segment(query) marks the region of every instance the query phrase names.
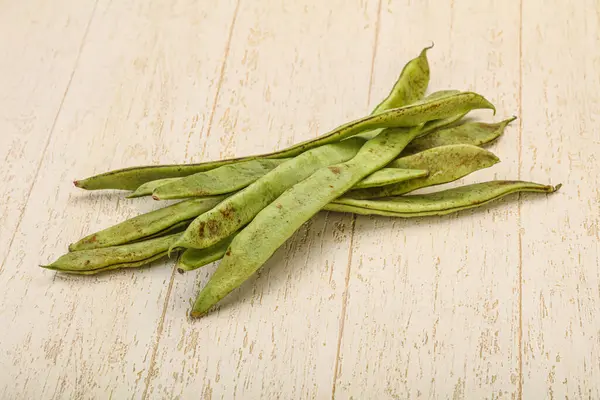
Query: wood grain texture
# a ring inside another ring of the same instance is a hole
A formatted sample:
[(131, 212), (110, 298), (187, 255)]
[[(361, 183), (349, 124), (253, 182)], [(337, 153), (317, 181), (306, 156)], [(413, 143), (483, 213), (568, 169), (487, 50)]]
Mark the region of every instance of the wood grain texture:
[(0, 170), (0, 181), (4, 183), (0, 189), (0, 272), (3, 268), (7, 256), (22, 218), (23, 212), (39, 170), (41, 159), (51, 136), (55, 133), (55, 123), (59, 114), (71, 80), (78, 63), (82, 45), (95, 8), (95, 0), (77, 1), (65, 0), (61, 8), (44, 1), (8, 2), (0, 6), (0, 105), (0, 159), (2, 163)]
[[(0, 262), (0, 399), (157, 398), (297, 398), (301, 399), (500, 398), (600, 398), (600, 205), (599, 138), (600, 71), (598, 2), (463, 0), (444, 2), (399, 0), (266, 1), (228, 0), (223, 2), (167, 1), (58, 0), (50, 4), (34, 0), (23, 2), (0, 2), (0, 174)], [(186, 318), (191, 302), (216, 265), (182, 275), (173, 272), (173, 260), (155, 262), (151, 268), (87, 277), (66, 277), (36, 268), (64, 252), (68, 244), (84, 235), (161, 205), (148, 199), (124, 200), (119, 192), (84, 192), (71, 187), (72, 179), (131, 165), (210, 160), (276, 150), (312, 137), (366, 113), (385, 96), (405, 63), (433, 40), (435, 46), (429, 53), (432, 75), (430, 90), (457, 89), (480, 91), (498, 107), (498, 114), (474, 113), (483, 119), (498, 121), (516, 113), (519, 118), (491, 148), (503, 162), (444, 187), (490, 179), (517, 178), (566, 185), (554, 195), (512, 197), (479, 209), (439, 218), (407, 220), (320, 212), (277, 252), (257, 276), (225, 300), (219, 310), (200, 320)]]
[[(498, 204), (445, 217), (404, 220), (358, 216), (348, 272), (346, 311), (335, 392), (338, 398), (485, 398), (516, 397), (518, 393), (518, 264), (517, 245), (517, 204), (514, 197)], [(500, 120), (515, 114), (518, 109), (518, 3), (498, 1), (448, 3), (432, 8), (429, 3), (395, 2), (383, 6), (375, 69), (374, 90), (381, 90), (394, 75), (393, 65), (417, 52), (419, 47), (398, 56), (396, 38), (411, 37), (411, 42), (422, 46), (433, 40), (435, 46), (429, 53), (432, 78), (429, 91), (447, 89), (473, 90), (486, 96), (497, 106), (498, 114), (495, 118), (490, 112), (475, 114), (488, 121)], [(480, 171), (445, 187), (497, 178), (508, 178), (517, 174), (517, 130), (513, 124), (492, 149), (503, 161), (491, 169)]]
[[(523, 68), (522, 91), (523, 114), (521, 175), (539, 180), (551, 179), (555, 183), (562, 182), (564, 186), (556, 195), (546, 199), (523, 196), (521, 204), (521, 253), (523, 298), (522, 302), (523, 348), (523, 397), (600, 399), (600, 255), (599, 251), (600, 203), (600, 132), (598, 128), (600, 121), (600, 52), (599, 3), (594, 1), (569, 4), (558, 1), (523, 2), (522, 64)], [(542, 3), (547, 12), (539, 13)]]
[[(259, 276), (231, 295), (219, 311), (197, 321), (184, 319), (200, 287), (205, 284), (214, 266), (187, 275), (177, 275), (165, 315), (164, 327), (148, 392), (150, 398), (189, 398), (201, 393), (204, 398), (324, 398), (330, 396), (337, 345), (337, 335), (340, 299), (343, 289), (351, 219), (347, 216), (322, 213), (304, 226), (267, 264)], [(376, 18), (376, 3), (356, 1), (316, 2), (312, 1), (282, 2), (274, 0), (262, 2), (259, 8), (254, 3), (241, 0), (213, 125), (206, 152), (207, 159), (275, 150), (318, 135), (346, 121), (368, 113), (368, 91)], [(344, 9), (343, 18), (336, 17), (335, 9)]]
[[(81, 236), (158, 205), (150, 202), (127, 201), (113, 194), (77, 192), (72, 185), (73, 178), (111, 168), (146, 163), (171, 162), (185, 158), (186, 145), (191, 151), (200, 147), (199, 133), (203, 130), (215, 96), (228, 29), (221, 21), (231, 19), (236, 3), (207, 4), (201, 7), (194, 1), (156, 2), (137, 1), (127, 3), (99, 1), (75, 72), (23, 216), (0, 277), (0, 326), (7, 327), (0, 341), (0, 398), (122, 398), (143, 393), (172, 272), (172, 263), (155, 263), (154, 268), (99, 276), (92, 279), (60, 276), (37, 267), (65, 251), (69, 243)], [(45, 90), (54, 90), (49, 82)]]

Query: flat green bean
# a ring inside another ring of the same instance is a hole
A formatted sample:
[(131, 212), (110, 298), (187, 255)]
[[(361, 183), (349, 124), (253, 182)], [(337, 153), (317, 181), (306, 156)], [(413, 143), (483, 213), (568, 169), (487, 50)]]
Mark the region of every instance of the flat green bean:
[(430, 173), (425, 177), (380, 187), (350, 191), (334, 202), (341, 203), (346, 198), (363, 199), (383, 197), (407, 193), (417, 189), (451, 182), (478, 170), (490, 167), (500, 161), (493, 153), (481, 148), (471, 145), (459, 144), (432, 148), (416, 154), (396, 159), (388, 166), (392, 168), (425, 169)]
[(423, 49), (419, 56), (409, 61), (401, 71), (400, 75), (389, 94), (384, 100), (375, 107), (373, 114), (376, 114), (385, 110), (401, 107), (412, 103), (421, 99), (424, 95), (430, 80), (430, 70), (426, 54), (428, 50), (433, 47), (433, 45)]
[(235, 162), (259, 158), (282, 158), (293, 157), (313, 148), (338, 141), (358, 134), (362, 132), (380, 128), (416, 126), (429, 121), (447, 118), (474, 109), (494, 109), (493, 105), (482, 96), (471, 92), (462, 92), (457, 94), (436, 99), (413, 105), (388, 110), (347, 123), (317, 138), (299, 143), (284, 150), (258, 156), (196, 164), (136, 167), (112, 171), (74, 182), (77, 187), (90, 190), (103, 189), (117, 189), (134, 190), (144, 183), (152, 180), (185, 176), (204, 171)]
[(397, 183), (415, 179), (425, 177), (429, 174), (429, 170), (415, 169), (393, 168), (383, 168), (368, 176), (356, 184), (353, 188), (356, 189), (378, 187)]
[[(426, 135), (439, 129), (452, 125), (464, 117), (468, 112), (463, 112), (440, 119), (435, 119), (427, 122), (421, 131), (421, 135)], [(422, 99), (417, 102), (411, 103), (411, 105), (420, 104), (452, 95), (460, 94), (460, 91), (456, 90), (443, 90), (445, 91), (435, 92)], [(368, 140), (373, 138), (383, 131), (386, 128), (380, 128), (375, 130), (364, 132), (356, 136)]]
[(385, 130), (363, 146), (355, 157), (344, 163), (321, 168), (309, 177), (296, 184), (259, 212), (254, 218), (233, 240), (221, 263), (207, 284), (198, 295), (191, 313), (194, 318), (204, 314), (214, 305), (256, 272), (266, 261), (298, 228), (326, 205), (347, 191), (359, 181), (393, 161), (407, 145), (411, 141), (420, 134), (425, 122), (464, 113), (476, 108), (489, 108), (496, 111), (491, 103), (466, 105), (459, 97), (462, 93), (423, 103), (418, 107), (436, 104), (434, 108), (439, 109), (441, 103), (446, 104), (446, 112), (430, 119), (422, 121), (421, 125), (411, 129), (403, 128)]
[(119, 245), (139, 240), (143, 240), (158, 234), (163, 234), (178, 224), (183, 223), (189, 223), (189, 220), (211, 209), (221, 202), (227, 196), (217, 196), (205, 198), (193, 199), (174, 204), (148, 213), (142, 214), (106, 229), (87, 236), (75, 243), (69, 246), (69, 251), (76, 251), (107, 247)]
[(171, 235), (125, 245), (124, 245), (71, 252), (64, 255), (51, 264), (42, 266), (44, 268), (72, 274), (80, 274), (89, 275), (116, 269), (125, 268), (130, 268), (142, 266), (167, 255), (170, 246), (177, 241), (181, 233)]
[(126, 196), (128, 198), (135, 198), (152, 195), (153, 191), (157, 188), (166, 184), (176, 182), (181, 180), (182, 178), (177, 177), (175, 178), (168, 178), (153, 180), (145, 183), (141, 185), (133, 192)]
[(460, 90), (441, 90), (432, 93), (422, 99), (417, 100), (414, 102), (420, 102), (424, 101), (437, 99), (448, 96), (454, 95), (460, 93)]
[[(388, 95), (373, 111), (371, 115), (410, 104), (422, 98), (427, 88), (429, 81), (429, 67), (426, 52), (434, 46), (430, 46), (423, 49), (420, 54), (405, 65), (397, 81)], [(196, 194), (196, 190), (202, 190), (205, 186), (204, 182), (192, 179), (192, 177), (199, 177), (212, 171), (187, 176), (183, 181), (163, 186), (159, 185), (155, 186), (154, 196), (158, 199), (168, 199), (183, 198), (232, 192), (241, 189), (244, 185), (234, 189), (228, 186), (226, 190), (204, 194)], [(427, 99), (432, 100), (446, 96), (461, 93), (457, 90), (447, 90), (431, 94)], [(230, 164), (230, 171), (233, 175), (224, 176), (218, 181), (226, 184), (236, 177), (235, 164)], [(360, 134), (359, 136), (370, 139), (380, 132), (383, 128)], [(436, 124), (432, 123), (427, 130), (433, 130), (437, 128)], [(453, 121), (444, 121), (443, 124), (453, 122), (456, 117), (452, 117)], [(186, 186), (185, 190), (179, 186)], [(143, 194), (148, 194), (146, 189)], [(159, 190), (155, 188), (162, 186)], [(458, 119), (462, 118), (461, 114)], [(140, 191), (139, 187), (136, 192)]]
[(174, 224), (166, 228), (151, 235), (138, 239), (130, 241), (124, 242), (122, 244), (136, 243), (142, 241), (156, 238), (170, 235), (176, 233), (180, 233), (184, 231), (191, 223), (195, 218), (188, 219)]
[[(161, 209), (142, 214), (99, 232), (89, 235), (70, 246), (70, 251), (89, 249), (112, 246), (140, 241), (184, 231), (196, 217), (213, 207), (229, 196), (218, 196), (220, 197), (199, 198), (194, 201), (178, 203)], [(382, 185), (387, 183), (398, 182), (427, 175), (427, 171), (419, 170), (410, 170), (395, 168), (384, 168), (367, 177), (356, 186), (363, 184), (371, 186), (378, 184)]]
[(178, 271), (181, 273), (199, 268), (222, 258), (225, 254), (229, 246), (236, 234), (233, 234), (211, 246), (203, 249), (186, 249), (181, 256), (178, 263)]
[(350, 159), (356, 155), (365, 142), (359, 138), (352, 139), (319, 147), (306, 152), (280, 165), (244, 189), (231, 196), (214, 208), (195, 219), (186, 230), (176, 246), (188, 248), (205, 248), (213, 245), (232, 234), (250, 221), (259, 211), (270, 203), (288, 188), (311, 175), (315, 171), (321, 167), (338, 163)]
[(421, 127), (388, 129), (367, 142), (360, 150), (356, 156), (347, 162), (322, 168), (304, 180), (296, 184), (259, 212), (254, 218), (233, 240), (225, 256), (205, 287), (201, 291), (196, 300), (191, 313), (194, 318), (204, 314), (214, 305), (256, 272), (277, 249), (305, 222), (318, 212), (321, 208), (370, 174), (392, 161), (411, 140), (418, 136)]
[[(399, 171), (400, 168), (383, 168), (357, 184), (354, 188), (381, 186), (381, 185), (395, 183), (393, 181), (400, 182), (419, 177), (425, 176), (428, 171), (418, 170), (411, 170), (401, 169), (404, 171)], [(172, 194), (167, 188), (163, 188), (160, 193), (152, 195), (157, 200), (169, 199), (173, 197), (192, 198), (195, 190), (192, 187), (187, 193), (180, 192), (177, 194)], [(235, 175), (230, 175), (232, 179), (225, 179), (219, 183), (221, 187), (227, 194), (231, 195), (240, 190)], [(179, 178), (183, 179), (187, 178)]]
[[(369, 200), (355, 200), (353, 205), (329, 203), (322, 209), (328, 211), (352, 213), (362, 215), (376, 215), (405, 218), (450, 214), (463, 210), (480, 206), (499, 199), (512, 193), (521, 192), (535, 192), (550, 193), (559, 189), (561, 185), (555, 187), (528, 182), (512, 181), (492, 181), (424, 195), (415, 195)], [(186, 250), (187, 256), (187, 270), (195, 269), (221, 258), (225, 255), (227, 249), (225, 245), (201, 250)], [(226, 239), (223, 243), (232, 243), (235, 234)], [(468, 202), (475, 198), (475, 202)]]
[[(127, 197), (132, 198), (146, 196), (154, 194), (156, 199), (178, 199), (198, 196), (196, 186), (205, 187), (202, 183), (204, 179), (203, 175), (211, 175), (211, 172), (226, 168), (227, 174), (222, 174), (222, 179), (217, 182), (219, 191), (212, 191), (207, 188), (202, 191), (208, 195), (212, 194), (228, 193), (232, 193), (244, 187), (240, 182), (245, 180), (249, 185), (252, 181), (247, 178), (247, 174), (242, 171), (241, 176), (238, 172), (237, 165), (242, 165), (249, 162), (243, 160), (242, 162), (231, 164), (211, 170), (190, 175), (184, 178), (169, 178), (152, 181), (143, 184)], [(426, 123), (422, 131), (421, 135), (436, 134), (438, 130), (453, 124), (462, 118), (467, 113), (462, 113), (443, 119), (434, 120)], [(459, 93), (459, 91), (453, 90), (448, 90), (440, 95), (434, 96), (437, 92), (427, 98), (437, 98), (453, 94)], [(372, 138), (383, 129), (377, 130), (358, 135), (357, 136), (365, 138)], [(288, 159), (275, 159), (271, 160), (255, 160), (258, 161), (265, 161), (282, 162)], [(448, 135), (443, 135), (438, 142), (438, 146), (443, 144), (443, 138)], [(463, 137), (466, 135), (469, 142), (473, 141), (473, 138), (469, 137), (467, 133), (462, 133)], [(187, 189), (180, 188), (179, 185), (186, 184)], [(421, 136), (413, 141), (421, 140)], [(160, 190), (156, 189), (161, 186)]]
[(530, 192), (551, 193), (559, 189), (561, 185), (554, 186), (522, 181), (490, 181), (476, 184), (467, 185), (438, 192), (420, 195), (397, 196), (373, 200), (348, 199), (344, 204), (332, 203), (325, 206), (324, 210), (353, 213), (364, 215), (376, 215), (398, 217), (417, 217), (439, 215), (443, 215), (483, 205), (513, 193), (522, 192)]
[[(283, 153), (293, 150), (294, 147), (260, 156), (243, 157), (225, 160), (191, 164), (179, 164), (133, 167), (111, 171), (74, 182), (75, 186), (88, 190), (109, 189), (119, 189), (134, 190), (144, 183), (167, 178), (178, 178), (205, 171), (225, 165), (256, 158), (284, 158)], [(429, 82), (429, 67), (426, 53), (430, 47), (423, 49), (418, 57), (408, 62), (403, 69), (396, 83), (389, 94), (375, 109), (373, 113), (377, 113), (387, 109), (401, 107), (421, 98), (425, 91)]]
[(243, 189), (276, 167), (290, 159), (257, 159), (224, 166), (208, 171), (195, 174), (182, 178), (174, 182), (159, 186), (152, 193), (153, 197), (158, 200), (177, 199), (192, 197), (209, 196), (234, 192)]
[(469, 144), (479, 146), (486, 144), (495, 140), (502, 134), (509, 123), (517, 118), (513, 117), (497, 123), (466, 122), (460, 125), (438, 130), (412, 141), (402, 152), (402, 156), (414, 154), (435, 147), (453, 144)]

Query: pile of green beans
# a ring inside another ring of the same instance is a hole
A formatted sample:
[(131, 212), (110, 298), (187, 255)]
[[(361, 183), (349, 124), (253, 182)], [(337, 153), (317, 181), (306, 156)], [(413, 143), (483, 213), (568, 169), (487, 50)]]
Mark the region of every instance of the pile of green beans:
[(495, 123), (463, 120), (470, 111), (486, 109), (496, 112), (495, 107), (480, 94), (455, 90), (441, 90), (425, 96), (430, 77), (427, 47), (405, 65), (388, 96), (367, 116), (344, 124), (321, 136), (275, 152), (254, 156), (193, 164), (145, 166), (115, 170), (74, 182), (76, 186), (87, 190), (122, 189), (131, 191), (129, 198), (151, 196), (156, 200), (178, 199), (183, 201), (135, 217), (85, 237), (69, 246), (69, 252), (43, 268), (71, 274), (89, 275), (119, 269), (140, 267), (180, 252), (176, 268), (182, 273), (221, 260), (209, 281), (197, 296), (190, 314), (195, 318), (204, 315), (263, 266), (273, 253), (307, 221), (320, 211), (407, 218), (443, 215), (481, 206), (510, 194), (523, 192), (552, 193), (560, 187), (523, 181), (497, 180), (456, 187), (425, 194), (412, 194), (416, 190), (452, 182), (479, 170), (491, 167), (501, 160), (483, 147), (499, 138), (514, 117)]

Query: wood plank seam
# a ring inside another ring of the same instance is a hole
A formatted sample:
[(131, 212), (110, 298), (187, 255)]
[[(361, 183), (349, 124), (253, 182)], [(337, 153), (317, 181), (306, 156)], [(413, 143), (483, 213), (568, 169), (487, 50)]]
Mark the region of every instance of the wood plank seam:
[[(342, 296), (342, 302), (339, 320), (339, 325), (337, 345), (332, 382), (332, 400), (335, 398), (336, 384), (339, 371), (339, 362), (341, 354), (341, 346), (343, 338), (344, 328), (347, 311), (347, 305), (351, 267), (352, 261), (354, 239), (357, 216), (352, 213), (351, 220), (351, 225), (347, 264), (346, 269), (344, 290)], [(371, 103), (371, 97), (376, 57), (379, 39), (382, 4), (382, 0), (378, 0), (378, 4), (375, 27), (373, 48), (367, 98), (367, 108)]]
[(66, 86), (53, 121), (37, 165), (33, 179), (27, 192), (26, 198), (9, 242), (8, 245), (5, 256), (0, 265), (0, 274), (2, 273), (5, 264), (11, 251), (14, 240), (19, 229), (30, 199), (30, 197), (36, 182), (44, 159), (55, 130), (56, 125), (61, 112), (79, 63), (80, 58), (97, 8), (98, 0), (96, 0), (93, 7), (87, 24), (83, 34), (76, 58), (74, 63), (73, 68)]
[(241, 0), (237, 0), (234, 12), (233, 17), (228, 35), (228, 38), (223, 57), (223, 61), (221, 67), (214, 99), (207, 127), (206, 136), (202, 147), (201, 154), (202, 159), (205, 154), (209, 136), (210, 136), (213, 124), (213, 121), (225, 73), (226, 67), (226, 62), (229, 55), (231, 41), (233, 34), (234, 29)]
[[(523, 240), (522, 233), (522, 222), (521, 218), (522, 196), (519, 192), (517, 202), (517, 215), (518, 273), (519, 284), (518, 293), (518, 357), (517, 361), (518, 367), (518, 399), (521, 400), (523, 391), (523, 331), (522, 299), (523, 287), (523, 259), (522, 244)], [(519, 0), (519, 33), (518, 38), (519, 60), (519, 76), (518, 80), (519, 84), (518, 93), (518, 114), (519, 118), (517, 146), (518, 158), (517, 179), (521, 180), (522, 162), (522, 134), (523, 126), (522, 103), (523, 93), (522, 89), (523, 63), (522, 51), (523, 19), (523, 0)]]
[[(175, 273), (176, 270), (173, 266), (169, 283), (164, 302), (160, 320), (157, 326), (156, 339), (152, 352), (147, 374), (145, 380), (145, 384), (142, 399), (147, 399), (149, 394), (149, 389), (155, 367), (158, 350), (164, 328), (164, 323), (174, 283)], [(222, 85), (231, 43), (241, 0), (237, 0), (236, 5), (234, 10), (230, 27), (221, 65), (219, 77), (209, 120), (206, 137), (209, 137), (212, 123), (219, 97), (220, 90)], [(201, 155), (203, 156), (206, 148), (207, 141), (205, 139)]]

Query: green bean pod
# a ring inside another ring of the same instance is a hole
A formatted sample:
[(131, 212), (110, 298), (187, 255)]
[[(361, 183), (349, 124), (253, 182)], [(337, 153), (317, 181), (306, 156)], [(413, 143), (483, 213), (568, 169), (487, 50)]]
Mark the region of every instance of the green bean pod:
[[(464, 112), (448, 116), (448, 117), (440, 119), (435, 119), (427, 122), (421, 131), (421, 135), (426, 135), (439, 129), (445, 127), (452, 125), (464, 117), (469, 112)], [(452, 95), (460, 94), (460, 91), (456, 90), (443, 90), (445, 91), (435, 92), (417, 102), (411, 103), (411, 105), (419, 104), (423, 104), (429, 101), (435, 100)], [(368, 140), (372, 139), (384, 130), (386, 128), (380, 128), (374, 130), (361, 133), (355, 136)]]
[[(278, 152), (256, 156), (237, 158), (225, 160), (192, 164), (180, 164), (132, 167), (111, 171), (81, 180), (74, 181), (75, 186), (88, 190), (109, 189), (116, 189), (135, 190), (147, 182), (165, 179), (183, 177), (200, 172), (207, 171), (225, 165), (257, 158), (281, 158), (286, 157), (280, 154), (293, 148), (289, 148)], [(423, 96), (429, 82), (429, 67), (426, 55), (431, 46), (422, 50), (418, 57), (408, 62), (404, 67), (397, 81), (389, 94), (374, 110), (372, 115), (388, 109), (400, 107), (407, 105)], [(138, 197), (134, 193), (133, 197)]]
[(404, 106), (420, 100), (424, 95), (429, 83), (430, 77), (430, 70), (426, 52), (433, 47), (433, 45), (423, 49), (419, 56), (409, 61), (401, 71), (400, 75), (389, 94), (384, 100), (375, 107), (373, 114), (376, 114), (385, 110)]
[(409, 142), (419, 134), (421, 127), (410, 129), (406, 128), (388, 129), (366, 143), (354, 158), (346, 162), (319, 169), (309, 177), (296, 184), (259, 212), (254, 218), (233, 240), (223, 259), (205, 287), (201, 291), (195, 302), (191, 313), (191, 317), (198, 317), (204, 314), (214, 305), (256, 272), (287, 239), (305, 222), (331, 201), (368, 175), (381, 168), (393, 160)]
[(151, 196), (154, 190), (159, 187), (167, 184), (179, 181), (184, 178), (168, 178), (153, 180), (145, 183), (141, 185), (131, 193), (125, 197), (129, 198), (136, 198), (146, 196)]
[(116, 269), (139, 267), (166, 256), (172, 244), (176, 242), (181, 234), (181, 233), (148, 240), (136, 243), (117, 246), (71, 252), (64, 255), (51, 264), (40, 267), (44, 268), (67, 273), (89, 275)]
[(343, 198), (363, 199), (376, 198), (404, 194), (422, 188), (450, 182), (458, 179), (478, 170), (490, 167), (500, 161), (493, 153), (481, 148), (471, 145), (459, 144), (432, 148), (416, 154), (396, 159), (388, 166), (392, 168), (423, 169), (430, 171), (427, 176), (386, 186), (359, 190), (352, 190), (344, 195), (341, 199), (334, 201), (339, 203)]
[(135, 190), (142, 184), (152, 180), (185, 176), (204, 171), (235, 162), (257, 158), (284, 158), (296, 156), (310, 149), (327, 144), (336, 142), (363, 132), (380, 128), (397, 127), (409, 127), (416, 126), (429, 121), (447, 118), (474, 109), (491, 109), (495, 111), (494, 106), (481, 95), (470, 92), (464, 92), (448, 96), (416, 104), (388, 110), (347, 123), (317, 138), (299, 143), (287, 149), (259, 156), (197, 164), (136, 167), (112, 171), (74, 182), (77, 187), (90, 190), (101, 189), (116, 189)]
[[(183, 178), (169, 178), (148, 182), (142, 185), (127, 197), (132, 198), (151, 195), (157, 200), (176, 199), (213, 195), (224, 193), (232, 193), (241, 189), (260, 177), (260, 169), (253, 169), (254, 174), (250, 177), (244, 164), (264, 162), (283, 162), (288, 159), (279, 160), (259, 160), (245, 161), (228, 165), (204, 172), (197, 173)], [(425, 124), (420, 137), (412, 142), (419, 141), (431, 135), (436, 135), (439, 130), (460, 120), (466, 113), (451, 116), (444, 119), (434, 120)], [(478, 145), (483, 139), (483, 134), (476, 135), (477, 130), (471, 129), (471, 125), (479, 124), (464, 124), (456, 134), (468, 143), (479, 140)], [(428, 141), (433, 145), (429, 147), (434, 147), (433, 142), (438, 146), (442, 146), (448, 134), (444, 134), (436, 141)], [(445, 95), (456, 94), (456, 90), (447, 90)], [(458, 142), (451, 138), (447, 138), (448, 144)], [(369, 131), (369, 135), (378, 133), (382, 130)], [(355, 188), (365, 187), (362, 182), (357, 184)], [(367, 137), (362, 134), (358, 137)], [(474, 132), (471, 136), (468, 132)], [(214, 178), (219, 175), (219, 179)], [(403, 155), (407, 152), (403, 151)]]
[(416, 101), (414, 102), (421, 102), (431, 100), (433, 100), (457, 94), (461, 92), (460, 90), (451, 89), (449, 90), (442, 90), (434, 92), (423, 98)]
[(502, 135), (507, 125), (517, 118), (513, 117), (497, 123), (466, 122), (460, 125), (438, 130), (427, 135), (418, 138), (411, 142), (402, 152), (402, 156), (413, 154), (436, 147), (454, 144), (469, 144), (479, 146), (486, 144), (493, 141)]
[[(196, 217), (212, 208), (225, 199), (227, 195), (218, 197), (198, 198), (193, 201), (179, 203), (157, 210), (142, 214), (101, 231), (90, 235), (73, 244), (68, 248), (73, 251), (112, 246), (140, 241), (184, 231)], [(396, 168), (384, 168), (367, 177), (354, 187), (358, 187), (362, 184), (372, 187), (376, 185), (381, 185), (400, 182), (425, 176), (428, 171), (420, 170), (411, 170)]]
[(182, 202), (134, 217), (111, 227), (87, 236), (75, 243), (69, 246), (69, 251), (77, 251), (107, 247), (114, 246), (146, 239), (158, 235), (163, 235), (167, 232), (172, 232), (175, 226), (179, 224), (189, 224), (190, 220), (211, 209), (221, 202), (227, 196), (217, 196), (205, 198), (193, 199)]
[(157, 200), (178, 199), (192, 197), (209, 196), (235, 192), (246, 187), (289, 159), (257, 159), (224, 166), (212, 170), (191, 175), (170, 183), (158, 187), (153, 191), (152, 196)]
[[(528, 182), (516, 181), (492, 181), (457, 188), (430, 194), (393, 197), (387, 199), (361, 200), (353, 200), (352, 205), (333, 203), (328, 204), (322, 209), (328, 211), (352, 213), (362, 215), (375, 215), (404, 218), (419, 217), (450, 214), (463, 210), (480, 206), (499, 199), (512, 193), (521, 192), (530, 192), (551, 193), (559, 189), (561, 185), (551, 186)], [(188, 265), (187, 270), (195, 269), (221, 258), (225, 255), (227, 248), (223, 246), (214, 246), (207, 249), (199, 250), (186, 250), (187, 255), (186, 264)], [(223, 243), (232, 242), (235, 234), (226, 239)]]
[(231, 196), (214, 208), (194, 220), (184, 233), (177, 246), (188, 248), (205, 248), (213, 245), (232, 234), (252, 220), (259, 211), (274, 200), (287, 189), (310, 175), (321, 167), (334, 164), (348, 160), (355, 156), (364, 144), (364, 139), (354, 138), (352, 139), (319, 147), (306, 152), (280, 165), (244, 189)]
[(478, 207), (513, 193), (526, 192), (552, 193), (559, 189), (561, 185), (554, 186), (522, 181), (490, 181), (476, 184), (467, 185), (438, 192), (420, 195), (397, 196), (373, 200), (346, 199), (341, 203), (332, 203), (325, 206), (324, 210), (353, 213), (363, 215), (376, 215), (398, 217), (418, 217), (438, 215), (444, 215), (471, 208)]
[(181, 256), (178, 262), (178, 271), (181, 273), (199, 268), (222, 258), (226, 254), (227, 249), (237, 233), (232, 235), (231, 235), (211, 246), (203, 249), (186, 249)]
[[(355, 157), (344, 163), (321, 168), (309, 177), (296, 184), (259, 212), (254, 218), (233, 240), (223, 260), (207, 284), (198, 295), (190, 315), (197, 318), (206, 313), (214, 305), (256, 272), (287, 239), (305, 222), (330, 202), (344, 193), (362, 179), (393, 161), (410, 142), (420, 134), (425, 122), (448, 117), (467, 112), (476, 108), (481, 108), (482, 104), (471, 103), (467, 106), (461, 93), (410, 107), (430, 107), (435, 105), (437, 117), (423, 120), (420, 126), (411, 129), (403, 128), (385, 130), (363, 146)], [(495, 109), (488, 101), (484, 108)], [(439, 112), (444, 103), (444, 113)]]
[(353, 188), (356, 189), (378, 187), (403, 182), (419, 178), (426, 177), (430, 171), (419, 169), (389, 168), (383, 168), (368, 176), (356, 184)]

